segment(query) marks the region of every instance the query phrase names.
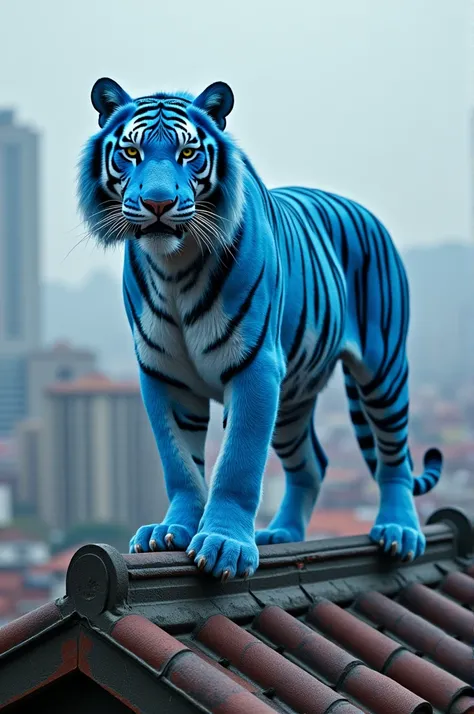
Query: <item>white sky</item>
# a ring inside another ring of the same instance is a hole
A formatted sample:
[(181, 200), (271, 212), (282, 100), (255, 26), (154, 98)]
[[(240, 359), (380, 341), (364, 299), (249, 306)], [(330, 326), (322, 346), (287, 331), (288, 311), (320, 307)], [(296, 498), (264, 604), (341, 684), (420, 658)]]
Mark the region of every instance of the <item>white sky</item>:
[(471, 29), (467, 0), (240, 0), (236, 1), (88, 0), (73, 3), (62, 0), (0, 0), (0, 105), (15, 107), (21, 120), (42, 130), (43, 276), (77, 283), (93, 268), (108, 267), (118, 275), (122, 266), (120, 252), (104, 254), (91, 243), (77, 247), (65, 260), (66, 255), (82, 235), (75, 209), (75, 168), (81, 145), (97, 126), (97, 118), (89, 100), (91, 86), (98, 77), (108, 75), (117, 80), (133, 96), (156, 91), (186, 89), (196, 94), (214, 80), (226, 80), (233, 88), (237, 103), (227, 125), (269, 186), (300, 183), (338, 191), (365, 203), (384, 220), (400, 247), (470, 236), (470, 204), (469, 81), (472, 77), (469, 48)]

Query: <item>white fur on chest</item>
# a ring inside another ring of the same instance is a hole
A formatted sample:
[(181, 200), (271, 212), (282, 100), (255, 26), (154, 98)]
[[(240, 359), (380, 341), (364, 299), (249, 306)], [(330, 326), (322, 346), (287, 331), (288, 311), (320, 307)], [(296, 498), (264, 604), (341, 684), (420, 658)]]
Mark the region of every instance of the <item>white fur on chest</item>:
[[(154, 274), (152, 278), (155, 288), (149, 278), (150, 292), (156, 305), (169, 314), (174, 321), (174, 325), (154, 314), (148, 305), (144, 301), (141, 316), (141, 324), (143, 331), (155, 347), (148, 344), (135, 327), (134, 335), (140, 359), (148, 366), (171, 378), (185, 383), (197, 394), (222, 402), (223, 386), (220, 377), (222, 372), (240, 361), (245, 354), (244, 343), (239, 329), (234, 330), (231, 336), (213, 350), (206, 349), (226, 334), (231, 317), (225, 313), (222, 296), (218, 296), (210, 308), (206, 310), (191, 324), (186, 324), (186, 318), (198, 305), (209, 283), (209, 269), (203, 269), (192, 288), (186, 291), (182, 289), (186, 282), (178, 283), (160, 281)], [(158, 297), (157, 288), (162, 297)]]

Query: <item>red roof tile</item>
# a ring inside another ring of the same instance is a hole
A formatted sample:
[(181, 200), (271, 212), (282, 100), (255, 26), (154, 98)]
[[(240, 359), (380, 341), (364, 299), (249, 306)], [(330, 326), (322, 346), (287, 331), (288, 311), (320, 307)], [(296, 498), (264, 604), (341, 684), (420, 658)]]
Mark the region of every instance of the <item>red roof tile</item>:
[(187, 650), (186, 646), (142, 616), (133, 614), (121, 618), (114, 627), (111, 634), (117, 642), (144, 661), (160, 673), (177, 653)]
[(369, 668), (340, 647), (314, 631), (278, 607), (271, 606), (264, 609), (257, 622), (257, 629), (275, 645), (284, 648), (286, 653), (310, 668), (316, 676), (338, 691), (352, 698), (366, 711), (383, 711), (384, 707), (389, 711), (396, 711), (400, 714), (411, 714), (415, 712), (422, 714), (429, 714), (432, 708), (419, 697), (393, 681)]
[[(170, 682), (198, 702), (213, 714), (242, 714), (246, 712), (253, 714), (274, 714), (274, 710), (266, 703), (260, 700), (224, 673), (206, 662), (201, 658), (189, 651), (187, 655), (175, 659), (171, 662), (168, 674)], [(349, 709), (346, 714), (352, 714)]]
[[(247, 707), (258, 714), (269, 714), (273, 711), (266, 703), (260, 702), (233, 678), (231, 681), (224, 670), (220, 671), (198, 656), (187, 647), (142, 616), (128, 615), (119, 620), (112, 630), (112, 635), (115, 640), (160, 673), (167, 667), (167, 676), (173, 684), (185, 690), (215, 714), (240, 714)], [(185, 658), (177, 658), (177, 654), (187, 654)]]
[[(377, 592), (368, 592), (359, 597), (355, 605), (356, 610), (376, 624), (382, 626), (384, 630), (410, 646), (416, 651), (422, 652), (434, 661), (452, 673), (468, 681), (474, 681), (474, 660), (470, 647), (451, 637), (442, 630), (383, 595)], [(402, 594), (403, 601), (407, 589)]]
[(453, 705), (450, 711), (450, 714), (474, 714), (474, 697), (462, 696)]
[(61, 613), (55, 603), (49, 603), (27, 614), (0, 628), (0, 654), (5, 652), (38, 633), (61, 620)]
[(432, 704), (444, 712), (448, 712), (452, 702), (464, 692), (474, 694), (471, 688), (464, 682), (427, 661), (406, 650), (399, 644), (332, 602), (321, 600), (307, 615), (309, 622), (372, 667), (393, 679), (403, 686)]
[(458, 572), (452, 572), (447, 575), (441, 588), (442, 592), (443, 592), (457, 600), (464, 605), (474, 606), (474, 579), (468, 575)]
[(455, 602), (451, 601), (422, 584), (416, 583), (403, 590), (401, 596), (401, 601), (412, 610), (431, 622), (442, 628), (450, 634), (460, 638), (466, 642), (472, 644), (474, 629), (474, 614)]
[[(252, 635), (222, 615), (216, 615), (208, 619), (196, 635), (197, 639), (218, 655), (228, 660), (242, 672), (265, 688), (274, 690), (277, 697), (296, 710), (310, 714), (325, 714), (329, 709), (334, 710), (335, 706), (344, 703), (344, 697), (337, 694), (328, 687), (291, 662), (286, 659)], [(347, 714), (359, 712), (359, 709), (347, 703), (344, 710)]]

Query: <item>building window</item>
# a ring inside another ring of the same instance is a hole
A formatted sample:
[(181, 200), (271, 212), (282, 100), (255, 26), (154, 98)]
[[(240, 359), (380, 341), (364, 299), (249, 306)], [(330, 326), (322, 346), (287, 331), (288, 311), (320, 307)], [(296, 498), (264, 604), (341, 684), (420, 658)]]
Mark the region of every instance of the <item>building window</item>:
[(56, 379), (59, 381), (68, 381), (72, 380), (74, 376), (73, 369), (69, 366), (64, 366), (64, 365), (59, 367), (56, 371)]

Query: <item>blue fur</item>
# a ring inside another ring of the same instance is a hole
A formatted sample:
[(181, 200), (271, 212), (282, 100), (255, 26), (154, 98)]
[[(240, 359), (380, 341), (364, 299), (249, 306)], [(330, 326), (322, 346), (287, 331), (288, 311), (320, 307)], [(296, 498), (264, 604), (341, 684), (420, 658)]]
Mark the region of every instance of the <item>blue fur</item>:
[[(253, 573), (259, 563), (256, 544), (302, 540), (328, 464), (313, 427), (316, 400), (338, 361), (342, 360), (350, 412), (361, 451), (380, 488), (380, 510), (370, 536), (387, 552), (411, 559), (423, 554), (425, 545), (412, 496), (429, 491), (441, 475), (441, 454), (435, 448), (426, 453), (424, 474), (415, 478), (408, 443), (408, 372), (405, 347), (408, 324), (408, 286), (402, 262), (385, 228), (368, 210), (347, 199), (317, 190), (294, 188), (267, 190), (246, 156), (224, 130), (234, 99), (228, 86), (217, 82), (195, 99), (187, 94), (158, 94), (133, 101), (112, 79), (96, 82), (92, 95), (102, 129), (85, 146), (80, 165), (79, 204), (89, 227), (103, 245), (126, 241), (123, 282), (125, 307), (135, 342), (143, 398), (161, 456), (170, 506), (162, 524), (143, 525), (131, 540), (130, 551), (185, 549), (200, 567), (219, 578)], [(282, 461), (288, 483), (281, 507), (267, 529), (254, 533), (267, 453), (272, 444)], [(225, 435), (208, 494), (204, 476), (204, 448), (211, 397), (224, 403)], [(207, 244), (199, 256), (191, 227), (196, 220), (204, 221)], [(125, 142), (133, 140), (141, 151), (135, 161), (127, 158)], [(184, 146), (201, 141), (189, 162), (182, 159)], [(152, 201), (161, 203), (163, 213), (150, 217)]]

